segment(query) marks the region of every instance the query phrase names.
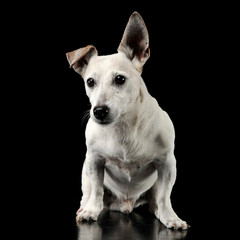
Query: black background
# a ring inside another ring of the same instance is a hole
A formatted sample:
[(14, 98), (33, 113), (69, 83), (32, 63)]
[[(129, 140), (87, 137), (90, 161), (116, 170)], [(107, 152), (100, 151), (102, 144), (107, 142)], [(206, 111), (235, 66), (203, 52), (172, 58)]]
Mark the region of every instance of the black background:
[[(10, 150), (9, 164), (13, 163), (11, 155), (15, 154), (17, 161), (15, 165), (19, 176), (16, 184), (21, 193), (16, 198), (21, 204), (29, 220), (25, 227), (27, 231), (33, 230), (35, 239), (49, 239), (53, 235), (52, 239), (75, 239), (75, 213), (78, 208), (81, 195), (81, 170), (85, 155), (85, 131), (86, 121), (83, 121), (84, 112), (90, 108), (81, 77), (69, 67), (65, 53), (90, 44), (96, 47), (100, 55), (112, 54), (116, 52), (129, 17), (135, 10), (141, 14), (149, 30), (151, 56), (144, 67), (142, 75), (150, 94), (156, 98), (162, 108), (168, 112), (175, 126), (176, 136), (177, 181), (173, 189), (172, 198), (173, 206), (178, 215), (192, 226), (191, 233), (196, 233), (192, 239), (196, 239), (211, 222), (213, 199), (205, 194), (209, 189), (214, 196), (215, 181), (210, 170), (211, 152), (217, 122), (211, 118), (217, 112), (215, 91), (217, 87), (215, 73), (219, 70), (215, 60), (221, 56), (218, 50), (220, 43), (219, 37), (225, 12), (218, 18), (218, 5), (184, 4), (171, 3), (167, 6), (159, 3), (146, 5), (143, 1), (133, 4), (120, 2), (104, 3), (72, 3), (66, 2), (54, 4), (41, 3), (13, 5), (16, 12), (9, 15), (14, 17), (7, 30), (10, 37), (6, 39), (11, 46), (7, 51), (9, 70), (8, 79), (11, 89), (8, 101), (12, 103), (8, 141), (14, 143), (14, 148)], [(29, 223), (34, 223), (34, 227), (28, 227)]]

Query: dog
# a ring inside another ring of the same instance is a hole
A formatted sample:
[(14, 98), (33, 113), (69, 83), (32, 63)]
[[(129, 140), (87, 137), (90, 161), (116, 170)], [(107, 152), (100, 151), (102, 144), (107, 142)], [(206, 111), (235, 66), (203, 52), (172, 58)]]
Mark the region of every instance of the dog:
[(86, 92), (91, 104), (90, 116), (86, 128), (86, 142), (87, 150), (82, 172), (82, 197), (76, 218), (77, 222), (85, 220), (96, 220), (104, 207), (127, 214), (132, 212), (134, 208), (149, 202), (149, 209), (167, 228), (182, 229), (188, 229), (187, 223), (179, 218), (172, 208), (170, 196), (176, 177), (176, 162), (174, 154), (174, 127), (167, 113), (160, 108), (157, 102), (149, 93), (141, 75), (145, 63), (150, 55), (148, 31), (142, 17), (135, 11), (130, 17), (121, 40), (117, 53), (111, 55), (99, 56), (96, 48), (91, 45), (66, 53), (69, 64), (84, 80)]

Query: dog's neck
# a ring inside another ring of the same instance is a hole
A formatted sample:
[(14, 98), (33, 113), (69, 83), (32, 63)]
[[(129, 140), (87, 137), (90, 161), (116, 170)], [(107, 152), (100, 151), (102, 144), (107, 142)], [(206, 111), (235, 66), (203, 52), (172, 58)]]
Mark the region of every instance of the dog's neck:
[(134, 102), (132, 102), (127, 111), (115, 124), (113, 128), (115, 132), (114, 136), (116, 136), (123, 151), (123, 159), (132, 159), (133, 156), (140, 156), (143, 152), (144, 147), (146, 147), (142, 144), (149, 140), (146, 140), (152, 137), (154, 133), (153, 125), (154, 126), (153, 122), (156, 118), (156, 111), (154, 111), (154, 105), (158, 103), (154, 100), (148, 92), (144, 82), (140, 87), (138, 96)]
[(157, 103), (156, 102), (151, 96), (148, 92), (147, 88), (144, 82), (142, 80), (141, 82), (138, 95), (134, 101), (130, 103), (127, 112), (122, 115), (119, 120), (115, 125), (115, 127), (116, 131), (121, 132), (121, 135), (123, 135), (127, 137), (129, 135), (133, 137), (134, 137), (136, 133), (140, 134), (141, 135), (145, 135), (149, 133), (151, 126), (151, 122), (155, 117), (155, 113), (153, 105)]

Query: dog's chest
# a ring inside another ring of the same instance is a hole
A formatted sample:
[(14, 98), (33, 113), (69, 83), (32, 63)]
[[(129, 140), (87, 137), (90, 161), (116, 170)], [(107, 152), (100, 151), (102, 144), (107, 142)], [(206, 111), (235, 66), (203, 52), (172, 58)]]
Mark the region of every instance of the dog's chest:
[(149, 161), (149, 158), (152, 158), (153, 149), (153, 144), (150, 143), (154, 142), (150, 139), (146, 139), (136, 132), (132, 131), (128, 131), (125, 129), (118, 129), (118, 131), (114, 130), (112, 134), (105, 135), (105, 139), (104, 137), (105, 143), (103, 149), (102, 149), (104, 153), (105, 153), (111, 158), (116, 160), (117, 158), (122, 164), (127, 163), (131, 164), (138, 163), (136, 164), (139, 168), (139, 165), (144, 165), (144, 161)]
[(154, 171), (154, 168), (152, 164), (152, 160), (150, 159), (141, 158), (132, 162), (124, 162), (116, 158), (108, 157), (110, 158), (106, 158), (105, 167), (106, 170), (111, 177), (115, 179), (120, 179), (118, 180), (123, 181), (132, 182), (137, 180), (137, 179), (146, 177)]
[(155, 169), (152, 163), (154, 161), (156, 153), (153, 139), (151, 139), (152, 134), (148, 134), (144, 135), (130, 129), (122, 127), (118, 129), (111, 129), (111, 131), (108, 129), (98, 132), (98, 134), (91, 138), (92, 142), (88, 146), (96, 152), (105, 159), (105, 168), (110, 177), (122, 182), (126, 181), (130, 182), (139, 181), (149, 176), (153, 173)]
[(108, 172), (113, 178), (117, 178), (122, 180), (124, 179), (129, 182), (137, 180), (139, 178), (143, 178), (147, 176), (153, 172), (154, 168), (152, 162), (154, 159), (153, 154), (148, 152), (144, 146), (138, 148), (138, 147), (131, 146), (131, 143), (125, 144), (119, 144), (118, 146), (116, 142), (111, 144), (111, 147), (106, 147), (105, 158), (105, 167)]

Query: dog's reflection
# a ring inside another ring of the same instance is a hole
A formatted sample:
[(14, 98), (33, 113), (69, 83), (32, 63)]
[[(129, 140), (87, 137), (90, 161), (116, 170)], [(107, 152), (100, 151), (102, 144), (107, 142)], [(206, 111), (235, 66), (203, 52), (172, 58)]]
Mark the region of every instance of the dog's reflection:
[(149, 215), (146, 217), (134, 212), (128, 215), (125, 215), (121, 213), (112, 211), (104, 210), (99, 217), (98, 222), (82, 222), (78, 224), (78, 240), (114, 240), (114, 239), (118, 240), (122, 239), (127, 240), (135, 239), (142, 240), (164, 240), (162, 239), (175, 240), (183, 239), (187, 236), (187, 231), (179, 231), (168, 229), (160, 223), (160, 221), (153, 216)]

